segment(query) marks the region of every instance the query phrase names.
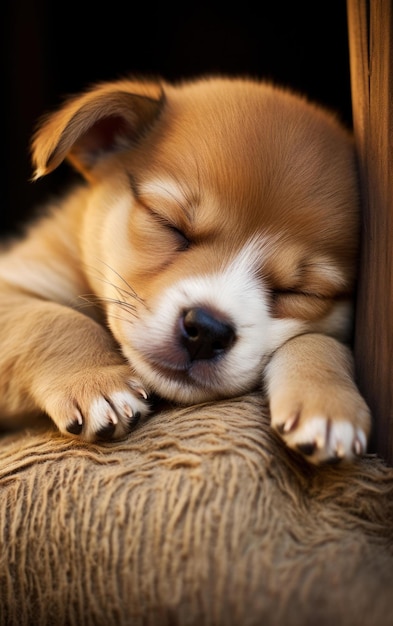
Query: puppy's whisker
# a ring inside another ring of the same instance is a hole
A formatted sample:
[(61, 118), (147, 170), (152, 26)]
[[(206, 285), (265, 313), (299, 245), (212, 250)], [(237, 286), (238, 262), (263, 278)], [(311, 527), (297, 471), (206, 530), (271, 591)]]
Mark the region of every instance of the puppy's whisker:
[(137, 301), (144, 306), (146, 306), (144, 301), (122, 276), (113, 268), (105, 262), (99, 259), (96, 260), (106, 266), (110, 271), (114, 273), (127, 288), (126, 289), (111, 281), (106, 278), (104, 272), (100, 271), (97, 267), (85, 267), (90, 274), (90, 276), (94, 277), (102, 283), (111, 286), (121, 298), (119, 299), (124, 300), (125, 297)]
[(136, 307), (133, 305), (127, 302), (113, 298), (109, 298), (105, 297), (106, 298), (101, 298), (101, 302), (106, 303), (113, 304), (118, 306), (125, 311), (132, 314), (134, 317), (136, 314)]
[(128, 291), (122, 288), (107, 281), (107, 284), (112, 284), (116, 291), (120, 296), (126, 296), (132, 298), (142, 304), (145, 305), (144, 300), (139, 297), (135, 294)]
[(130, 323), (130, 317), (125, 317), (118, 315), (116, 315), (112, 313), (108, 313), (107, 318), (118, 320), (127, 324)]
[(120, 296), (122, 300), (126, 297), (139, 302), (144, 305), (144, 304), (143, 300), (139, 298), (136, 294), (132, 293), (105, 279), (99, 279), (101, 283), (108, 285), (113, 288), (114, 291)]
[(125, 285), (127, 289), (122, 289), (121, 287), (117, 286), (113, 283), (108, 282), (108, 284), (111, 284), (117, 289), (121, 292), (125, 293), (129, 296), (137, 300), (142, 304), (144, 304), (144, 300), (139, 297), (137, 293), (132, 287), (124, 278), (123, 276), (107, 263), (101, 260), (98, 260), (105, 266), (118, 277), (121, 281)]
[[(90, 306), (96, 306), (101, 309), (103, 309), (105, 303), (108, 303), (116, 305), (127, 313), (133, 317), (137, 317), (135, 305), (132, 304), (120, 299), (104, 297), (101, 297), (91, 294), (87, 295), (83, 295), (79, 296), (80, 300), (84, 301), (79, 305), (79, 309), (87, 308)], [(108, 313), (108, 317), (114, 317), (112, 313)], [(129, 317), (122, 320), (125, 321), (129, 321)]]
[(80, 310), (85, 308), (92, 307), (102, 308), (100, 298), (99, 298), (94, 294), (82, 294), (78, 295), (78, 301), (74, 308), (76, 308)]

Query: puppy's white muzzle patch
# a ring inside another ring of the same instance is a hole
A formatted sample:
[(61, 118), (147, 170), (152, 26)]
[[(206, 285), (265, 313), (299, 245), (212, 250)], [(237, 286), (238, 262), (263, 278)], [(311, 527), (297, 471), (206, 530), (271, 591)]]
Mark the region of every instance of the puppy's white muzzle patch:
[(270, 354), (287, 340), (301, 332), (304, 326), (301, 321), (290, 319), (274, 319), (269, 313), (269, 294), (261, 279), (257, 276), (256, 267), (260, 265), (261, 247), (251, 240), (225, 268), (208, 275), (193, 276), (177, 282), (167, 289), (138, 319), (130, 320), (128, 329), (123, 327), (127, 338), (122, 344), (124, 354), (134, 366), (146, 384), (167, 398), (181, 402), (193, 402), (237, 395), (250, 389), (261, 382), (263, 369)]

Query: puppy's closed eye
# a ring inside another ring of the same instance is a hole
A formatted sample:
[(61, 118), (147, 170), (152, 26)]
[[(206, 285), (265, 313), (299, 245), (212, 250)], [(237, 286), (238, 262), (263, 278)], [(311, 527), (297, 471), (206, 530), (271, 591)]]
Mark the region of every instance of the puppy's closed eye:
[(176, 251), (183, 251), (187, 249), (190, 245), (190, 240), (182, 229), (155, 211), (151, 209), (147, 209), (155, 223), (159, 225), (163, 229), (167, 232), (166, 233), (171, 235), (172, 240), (174, 240), (176, 244)]
[(309, 319), (316, 320), (324, 316), (335, 303), (334, 299), (316, 294), (303, 292), (292, 290), (277, 290), (272, 292), (271, 305), (271, 312), (274, 317), (279, 318), (284, 318)]
[(312, 320), (317, 320), (327, 314), (337, 301), (347, 297), (346, 284), (342, 274), (335, 266), (334, 262), (327, 258), (319, 256), (315, 256), (310, 258), (292, 259), (292, 263), (282, 267), (281, 272), (270, 279), (271, 293), (271, 314), (278, 318), (293, 317), (297, 319)]

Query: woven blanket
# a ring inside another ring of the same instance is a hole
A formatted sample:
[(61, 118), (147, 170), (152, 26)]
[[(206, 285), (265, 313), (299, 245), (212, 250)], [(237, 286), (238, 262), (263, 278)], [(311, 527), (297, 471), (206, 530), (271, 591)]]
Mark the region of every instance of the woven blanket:
[(259, 395), (250, 395), (243, 398), (184, 409), (167, 409), (148, 418), (123, 441), (99, 444), (80, 443), (62, 436), (49, 423), (0, 437), (0, 626), (393, 626), (393, 470), (372, 454), (349, 466), (311, 467), (283, 446), (269, 427), (267, 412)]

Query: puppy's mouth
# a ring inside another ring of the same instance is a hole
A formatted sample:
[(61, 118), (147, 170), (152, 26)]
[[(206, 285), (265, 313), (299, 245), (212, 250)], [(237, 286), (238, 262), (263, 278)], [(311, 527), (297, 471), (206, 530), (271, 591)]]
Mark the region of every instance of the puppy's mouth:
[(160, 359), (155, 355), (150, 354), (148, 359), (139, 353), (140, 360), (138, 370), (148, 386), (161, 397), (181, 404), (185, 402), (196, 402), (212, 400), (232, 395), (231, 391), (224, 387), (224, 378), (221, 366), (224, 359), (224, 354), (210, 359), (200, 359), (191, 361), (185, 357), (182, 363), (177, 360), (172, 363), (170, 358)]
[(182, 382), (199, 386), (205, 386), (208, 382), (210, 387), (214, 381), (219, 382), (219, 378), (215, 373), (223, 356), (218, 356), (213, 359), (200, 359), (192, 361), (187, 360), (181, 365), (177, 363), (173, 365), (166, 361), (162, 361), (154, 357), (147, 360), (156, 373), (169, 379), (175, 379), (179, 382)]

